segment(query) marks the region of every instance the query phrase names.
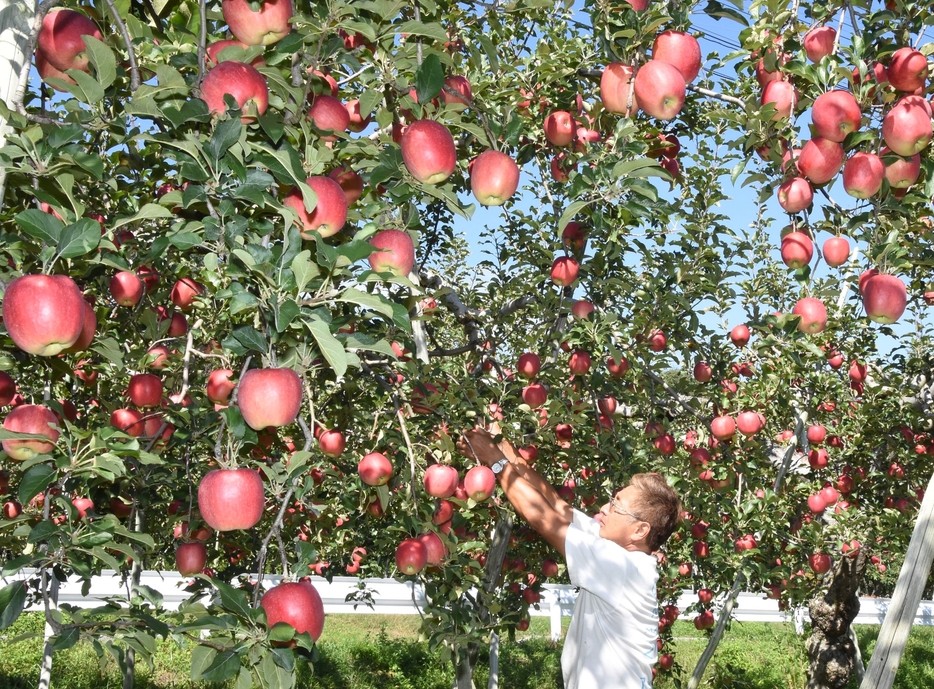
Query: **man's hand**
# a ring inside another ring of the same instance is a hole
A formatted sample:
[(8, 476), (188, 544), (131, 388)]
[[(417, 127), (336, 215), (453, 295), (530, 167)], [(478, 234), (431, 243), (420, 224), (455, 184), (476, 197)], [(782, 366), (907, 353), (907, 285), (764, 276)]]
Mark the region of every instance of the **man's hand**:
[(465, 431), (457, 442), (457, 450), (464, 456), (468, 458), (474, 458), (482, 464), (489, 467), (504, 456), (502, 451), (494, 441), (493, 436), (486, 429), (476, 428), (472, 430)]

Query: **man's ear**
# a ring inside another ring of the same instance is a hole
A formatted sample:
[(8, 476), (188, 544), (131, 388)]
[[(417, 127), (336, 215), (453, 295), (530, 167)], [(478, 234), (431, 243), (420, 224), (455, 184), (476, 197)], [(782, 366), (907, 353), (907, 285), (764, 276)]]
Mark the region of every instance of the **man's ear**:
[(646, 544), (652, 526), (647, 522), (641, 520), (633, 533), (632, 532), (631, 540), (642, 544)]

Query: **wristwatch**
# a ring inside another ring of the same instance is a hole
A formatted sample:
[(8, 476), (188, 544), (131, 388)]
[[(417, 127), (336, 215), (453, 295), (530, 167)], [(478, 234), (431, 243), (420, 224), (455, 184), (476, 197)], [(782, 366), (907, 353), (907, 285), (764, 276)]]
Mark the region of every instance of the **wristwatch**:
[(505, 466), (509, 463), (508, 458), (503, 457), (500, 459), (492, 465), (491, 464), (491, 469), (494, 474), (498, 476), (503, 470)]

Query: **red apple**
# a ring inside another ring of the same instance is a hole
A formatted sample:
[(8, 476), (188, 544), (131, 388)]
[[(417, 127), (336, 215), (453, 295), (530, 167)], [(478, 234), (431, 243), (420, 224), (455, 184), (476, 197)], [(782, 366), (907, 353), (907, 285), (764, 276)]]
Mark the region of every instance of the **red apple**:
[(693, 375), (696, 381), (703, 383), (709, 382), (712, 377), (712, 367), (706, 362), (701, 361), (695, 364), (693, 371)]
[(815, 334), (821, 332), (825, 329), (827, 321), (827, 314), (826, 309), (822, 301), (816, 298), (811, 297), (807, 297), (798, 300), (793, 310), (793, 314), (800, 316), (798, 327), (799, 331), (810, 334)]
[(436, 185), (446, 181), (455, 170), (457, 159), (454, 141), (450, 131), (443, 125), (433, 120), (418, 120), (409, 125), (401, 139), (400, 144), (404, 164), (412, 176), (420, 182)]
[(913, 92), (924, 88), (928, 72), (928, 65), (926, 56), (918, 50), (907, 46), (897, 49), (890, 59), (887, 69), (888, 81), (896, 90), (907, 92)]
[(192, 279), (187, 277), (178, 280), (171, 290), (170, 297), (171, 301), (182, 311), (188, 311), (192, 306), (195, 298), (203, 293), (203, 287)]
[(667, 339), (665, 333), (660, 330), (653, 330), (649, 335), (648, 340), (650, 349), (655, 352), (663, 352), (667, 345)]
[(563, 111), (554, 111), (545, 118), (544, 125), (544, 131), (546, 139), (554, 146), (563, 147), (570, 145), (573, 140), (576, 129), (576, 124), (573, 117), (569, 112)]
[(727, 415), (723, 415), (714, 418), (711, 422), (711, 431), (714, 437), (720, 440), (727, 440), (733, 437), (736, 429), (736, 424), (733, 418)]
[(88, 72), (90, 63), (86, 46), (82, 37), (87, 35), (103, 41), (103, 36), (93, 21), (83, 14), (72, 10), (55, 8), (49, 11), (43, 19), (36, 44), (37, 60), (39, 56), (56, 70), (62, 73), (70, 69)]
[(652, 55), (653, 59), (667, 62), (676, 67), (681, 74), (686, 84), (691, 83), (699, 73), (702, 61), (701, 51), (698, 41), (691, 35), (683, 32), (667, 30), (657, 34), (653, 44)]
[(584, 375), (589, 372), (591, 365), (591, 357), (589, 353), (583, 350), (577, 349), (571, 355), (569, 361), (569, 368), (572, 374), (579, 375)]
[(573, 317), (577, 320), (587, 320), (594, 311), (595, 308), (592, 302), (588, 300), (576, 300), (572, 305), (571, 312)]
[(338, 183), (345, 195), (347, 208), (351, 206), (363, 195), (364, 189), (364, 181), (361, 176), (351, 169), (347, 168), (336, 168), (329, 173), (329, 177)]
[(426, 469), (424, 477), (424, 486), (429, 495), (440, 498), (447, 498), (453, 496), (458, 484), (459, 478), (457, 469), (451, 466), (439, 464), (433, 464)]
[(75, 342), (69, 347), (62, 352), (67, 353), (75, 353), (82, 352), (88, 349), (96, 333), (97, 321), (96, 313), (91, 305), (85, 299), (83, 305), (84, 317), (81, 332)]
[(893, 189), (905, 189), (911, 187), (917, 180), (920, 174), (921, 160), (919, 153), (909, 157), (898, 156), (885, 146), (880, 152), (884, 166), (884, 176)]
[(610, 63), (603, 71), (600, 84), (600, 96), (605, 110), (612, 113), (625, 114), (632, 116), (638, 111), (639, 106), (632, 87), (633, 83), (633, 69), (630, 65), (621, 63)]
[(481, 502), (487, 500), (494, 492), (496, 485), (496, 478), (491, 469), (485, 466), (476, 466), (468, 470), (464, 479), (464, 486), (467, 493), (470, 498), (477, 502)]
[(312, 239), (315, 233), (321, 238), (331, 237), (341, 230), (346, 221), (348, 209), (348, 199), (339, 183), (330, 177), (320, 176), (306, 178), (306, 183), (315, 193), (317, 200), (314, 208), (310, 213), (306, 210), (301, 192), (298, 188), (292, 187), (283, 200), (283, 204), (293, 209), (298, 216), (301, 227), (301, 234), (304, 239)]
[(444, 104), (456, 111), (461, 111), (470, 106), (473, 97), (471, 85), (465, 76), (450, 76), (444, 80), (444, 87), (441, 94)]
[(784, 81), (772, 81), (766, 84), (761, 96), (760, 101), (763, 106), (771, 104), (774, 109), (771, 119), (777, 121), (786, 118), (790, 118), (797, 100), (796, 90), (790, 82)]
[(904, 283), (897, 277), (885, 274), (878, 274), (869, 278), (862, 289), (863, 304), (867, 315), (872, 321), (883, 324), (893, 324), (903, 315), (907, 304), (907, 291)]
[(714, 595), (712, 590), (708, 588), (699, 589), (697, 593), (699, 602), (705, 605), (709, 604), (713, 599)]
[(16, 384), (14, 380), (9, 374), (4, 371), (0, 371), (0, 407), (8, 405), (13, 400), (16, 395)]
[(414, 244), (409, 234), (401, 230), (387, 229), (376, 233), (370, 240), (370, 245), (379, 250), (372, 253), (368, 260), (373, 271), (380, 272), (386, 272), (401, 276), (408, 276), (413, 270), (415, 263), (415, 257)]
[(536, 383), (527, 386), (523, 389), (522, 394), (523, 401), (528, 405), (534, 409), (542, 406), (547, 399), (547, 392), (544, 386)]
[(572, 284), (577, 280), (579, 272), (579, 263), (574, 259), (566, 256), (562, 256), (554, 260), (551, 272), (551, 279), (554, 284), (561, 286), (568, 286)]
[(516, 372), (524, 378), (530, 380), (537, 376), (541, 367), (541, 362), (540, 358), (537, 354), (528, 352), (521, 355), (517, 361)]
[(421, 534), (416, 539), (424, 545), (426, 552), (426, 564), (436, 566), (440, 566), (447, 553), (447, 549), (444, 544), (439, 535), (433, 531), (429, 531)]
[(470, 179), (471, 189), (475, 197), (481, 205), (490, 206), (498, 206), (503, 204), (514, 195), (518, 187), (520, 175), (519, 168), (512, 158), (500, 151), (488, 150), (482, 153), (470, 163)]
[(217, 404), (227, 404), (231, 394), (236, 385), (235, 381), (232, 380), (234, 373), (232, 369), (218, 369), (210, 372), (206, 385), (206, 394), (209, 400)]
[(136, 273), (129, 271), (120, 271), (114, 275), (110, 283), (110, 292), (117, 304), (121, 306), (134, 306), (139, 303), (144, 291), (144, 286), (142, 281)]
[(798, 213), (810, 207), (813, 200), (813, 190), (809, 182), (804, 177), (796, 177), (787, 180), (780, 185), (777, 192), (777, 198), (780, 206), (788, 213)]
[(830, 570), (832, 563), (832, 559), (828, 554), (822, 553), (816, 553), (808, 557), (809, 565), (816, 574), (823, 574)]
[(94, 504), (92, 500), (86, 497), (76, 497), (71, 501), (77, 512), (80, 520), (88, 517), (88, 512), (94, 510)]
[(161, 405), (163, 394), (163, 385), (162, 381), (158, 376), (149, 373), (132, 375), (127, 389), (128, 397), (133, 404), (139, 407), (156, 407)]
[(626, 357), (621, 356), (618, 363), (613, 357), (607, 358), (607, 369), (610, 373), (612, 377), (617, 378), (624, 377), (629, 368), (629, 363)]
[(738, 347), (744, 347), (750, 341), (750, 332), (748, 326), (744, 324), (734, 326), (730, 333), (730, 338), (733, 344)]
[(828, 265), (832, 267), (837, 267), (844, 264), (848, 260), (850, 251), (849, 243), (845, 237), (831, 237), (823, 244), (823, 256)]
[(881, 158), (875, 154), (863, 152), (857, 152), (846, 161), (843, 171), (843, 182), (845, 191), (851, 196), (861, 199), (867, 199), (878, 193), (886, 176), (886, 169)]
[(144, 429), (143, 417), (142, 413), (134, 409), (121, 408), (114, 410), (111, 415), (110, 422), (111, 426), (120, 430), (133, 437), (138, 437), (142, 436)]
[(321, 432), (317, 439), (319, 447), (324, 455), (336, 458), (340, 456), (343, 452), (346, 446), (346, 441), (342, 432), (332, 429)]
[(402, 574), (407, 575), (413, 575), (417, 574), (424, 568), (427, 563), (428, 554), (425, 545), (419, 540), (415, 538), (409, 538), (401, 542), (397, 548), (395, 556), (396, 564)]
[(822, 444), (826, 436), (826, 428), (820, 424), (813, 424), (807, 428), (807, 437), (810, 444)]
[(829, 464), (829, 455), (826, 449), (822, 448), (817, 449), (810, 449), (808, 456), (808, 462), (812, 469), (823, 469)]
[(251, 369), (242, 376), (239, 384), (237, 402), (246, 423), (255, 430), (262, 430), (269, 427), (279, 427), (288, 425), (295, 421), (299, 413), (302, 399), (302, 385), (301, 380), (294, 370), (287, 368), (270, 368), (266, 369)]
[(886, 144), (892, 151), (901, 156), (908, 157), (915, 155), (927, 147), (932, 138), (932, 112), (930, 104), (921, 96), (909, 95), (900, 99), (892, 109), (884, 116), (882, 126), (882, 135)]
[(80, 290), (71, 278), (63, 275), (25, 275), (15, 279), (7, 286), (2, 303), (2, 321), (15, 344), (25, 352), (41, 356), (53, 356), (74, 345), (81, 335), (86, 315), (87, 305)]
[(176, 550), (176, 569), (183, 576), (190, 576), (201, 573), (207, 563), (207, 550), (204, 543), (199, 542), (181, 543)]
[(715, 620), (713, 612), (709, 610), (706, 610), (695, 617), (694, 622), (695, 628), (698, 630), (703, 630), (708, 629), (714, 626)]
[(365, 455), (358, 464), (357, 471), (362, 480), (366, 485), (375, 486), (379, 486), (387, 484), (393, 473), (393, 468), (391, 462), (384, 454), (377, 452), (373, 452)]
[(370, 115), (363, 117), (361, 112), (359, 99), (352, 99), (342, 104), (348, 115), (348, 123), (346, 129), (352, 132), (357, 133), (363, 132), (369, 125), (371, 121)]
[(633, 88), (640, 108), (650, 116), (665, 120), (675, 117), (680, 111), (684, 103), (686, 92), (685, 81), (679, 69), (670, 63), (654, 59), (645, 63), (636, 73)]
[[(239, 40), (249, 45), (270, 45), (284, 38), (292, 29), (289, 21), (293, 14), (292, 0), (264, 0), (253, 5), (247, 0), (223, 0), (222, 5), (223, 16), (231, 33)], [(259, 9), (254, 11), (254, 6)]]
[(816, 98), (812, 107), (811, 114), (816, 133), (820, 136), (834, 142), (842, 143), (847, 134), (857, 131), (860, 127), (861, 121), (861, 112), (859, 104), (856, 99), (850, 92), (838, 89), (826, 92)]
[(827, 26), (820, 26), (812, 29), (804, 36), (803, 43), (808, 59), (815, 63), (820, 61), (825, 57), (832, 54), (837, 36), (837, 32), (834, 28)]
[(843, 166), (844, 158), (844, 151), (842, 145), (822, 137), (816, 136), (807, 142), (801, 150), (797, 160), (797, 165), (802, 175), (815, 185), (825, 184), (834, 178)]
[(741, 433), (746, 436), (750, 436), (755, 434), (761, 429), (760, 418), (758, 414), (752, 411), (743, 411), (737, 417), (736, 422), (736, 426)]
[(795, 269), (799, 269), (810, 263), (813, 255), (813, 243), (810, 237), (805, 233), (798, 231), (794, 231), (782, 237), (781, 244), (781, 254), (783, 262), (789, 267)]
[(198, 488), (198, 506), (202, 517), (206, 524), (217, 531), (227, 531), (253, 528), (261, 519), (265, 502), (263, 480), (257, 471), (246, 467), (235, 469), (216, 469), (209, 472), (201, 479)]
[(350, 115), (345, 106), (339, 99), (329, 95), (315, 95), (312, 100), (306, 115), (316, 129), (322, 131), (325, 135), (320, 138), (325, 141), (335, 141), (339, 138), (335, 134), (347, 131), (350, 124)]
[(231, 60), (223, 62), (209, 70), (201, 85), (201, 97), (207, 104), (212, 115), (226, 113), (227, 107), (223, 97), (227, 94), (232, 96), (242, 112), (241, 121), (245, 123), (254, 122), (258, 116), (264, 114), (268, 106), (268, 87), (265, 77), (250, 65)]
[(260, 605), (266, 613), (267, 624), (270, 629), (278, 623), (285, 623), (294, 628), (297, 633), (308, 633), (315, 642), (321, 636), (325, 620), (324, 605), (319, 593), (309, 581), (281, 583), (264, 593), (260, 601)]
[(36, 440), (2, 440), (3, 449), (11, 459), (18, 461), (28, 460), (39, 454), (47, 454), (52, 452), (59, 437), (59, 421), (54, 411), (45, 406), (28, 404), (22, 404), (13, 408), (7, 415), (3, 422), (3, 430), (18, 433), (30, 433), (46, 437), (48, 441)]

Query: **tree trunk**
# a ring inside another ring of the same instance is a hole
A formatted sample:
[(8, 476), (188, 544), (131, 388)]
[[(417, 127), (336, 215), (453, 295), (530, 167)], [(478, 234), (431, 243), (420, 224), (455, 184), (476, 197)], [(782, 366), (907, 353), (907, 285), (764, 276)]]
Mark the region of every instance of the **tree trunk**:
[(807, 689), (844, 689), (856, 669), (859, 648), (849, 630), (859, 611), (858, 587), (866, 564), (866, 555), (861, 550), (857, 558), (843, 557), (835, 570), (833, 580), (825, 594), (810, 601), (809, 610), (812, 623), (812, 633), (806, 643), (809, 662)]
[[(487, 593), (492, 592), (500, 578), (514, 519), (511, 514), (506, 514), (499, 519), (495, 529), (492, 542), (485, 567), (483, 587)], [(473, 680), (473, 673), (479, 650), (477, 643), (471, 643), (465, 648), (456, 648), (453, 660), (455, 667), (455, 680), (454, 689), (474, 689)], [(481, 619), (488, 620), (488, 610), (482, 605), (480, 612)]]

